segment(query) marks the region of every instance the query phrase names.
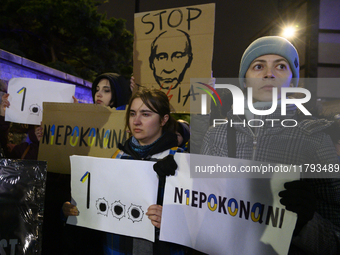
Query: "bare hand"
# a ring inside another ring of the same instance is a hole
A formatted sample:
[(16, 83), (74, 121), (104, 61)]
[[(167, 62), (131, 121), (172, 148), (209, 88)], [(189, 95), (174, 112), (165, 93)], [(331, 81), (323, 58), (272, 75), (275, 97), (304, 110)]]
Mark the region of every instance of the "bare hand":
[(149, 207), (147, 212), (146, 214), (151, 221), (151, 222), (155, 227), (160, 228), (161, 222), (162, 211), (162, 207), (163, 206), (154, 204)]
[(73, 103), (78, 103), (78, 99), (76, 98), (74, 97), (76, 96), (72, 96), (73, 100)]
[(36, 126), (35, 129), (35, 134), (37, 138), (38, 141), (40, 141), (40, 140), (43, 136), (43, 128), (40, 126)]
[(8, 100), (9, 94), (4, 94), (2, 97), (0, 113), (1, 116), (5, 116), (6, 107), (7, 108), (9, 108), (10, 104), (10, 102)]
[(65, 202), (62, 207), (63, 214), (66, 216), (77, 216), (79, 215), (79, 211), (78, 211), (77, 207), (69, 202)]

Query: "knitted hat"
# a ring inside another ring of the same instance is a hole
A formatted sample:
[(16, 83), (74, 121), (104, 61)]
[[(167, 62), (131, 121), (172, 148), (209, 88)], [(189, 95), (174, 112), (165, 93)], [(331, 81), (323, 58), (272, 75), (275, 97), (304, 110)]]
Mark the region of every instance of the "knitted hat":
[(298, 85), (299, 75), (299, 59), (297, 51), (295, 47), (286, 39), (282, 37), (276, 36), (266, 36), (258, 39), (251, 43), (245, 51), (242, 57), (240, 65), (239, 74), (239, 78), (240, 86), (243, 90), (244, 86), (244, 81), (245, 75), (251, 63), (257, 58), (264, 55), (275, 54), (283, 57), (289, 62), (290, 68), (292, 72), (293, 83), (296, 87)]
[(130, 85), (127, 79), (126, 79), (121, 75), (114, 73), (105, 73), (100, 75), (93, 81), (92, 86), (92, 93), (93, 101), (95, 101), (96, 88), (98, 84), (102, 79), (106, 79), (109, 81), (111, 89), (111, 93), (112, 95), (110, 103), (113, 102), (113, 105), (109, 106), (111, 107), (115, 107), (115, 108), (128, 104), (131, 94)]

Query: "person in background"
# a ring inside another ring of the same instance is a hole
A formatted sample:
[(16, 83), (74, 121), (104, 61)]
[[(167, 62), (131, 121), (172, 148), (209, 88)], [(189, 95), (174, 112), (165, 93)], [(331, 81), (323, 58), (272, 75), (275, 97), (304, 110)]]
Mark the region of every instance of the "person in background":
[[(91, 92), (94, 104), (98, 104), (119, 110), (124, 110), (129, 100), (132, 91), (135, 85), (131, 82), (130, 86), (129, 81), (122, 76), (118, 74), (114, 73), (105, 73), (96, 77), (96, 78), (92, 84)], [(11, 158), (21, 158), (22, 153), (19, 155), (20, 152), (24, 152), (28, 144), (32, 144), (31, 149), (35, 148), (34, 149), (34, 153), (30, 151), (27, 159), (37, 159), (38, 147), (39, 141), (42, 136), (42, 128), (38, 126), (28, 128), (29, 130), (27, 144), (24, 144), (15, 150), (12, 156), (8, 151), (5, 155)], [(10, 123), (4, 121), (5, 111), (6, 113), (6, 108), (10, 107), (10, 103), (8, 99), (9, 95), (5, 92), (1, 92), (0, 127), (2, 132), (1, 133), (1, 145), (3, 149), (7, 148), (7, 140), (5, 139), (7, 136)], [(76, 98), (73, 95), (74, 103), (78, 102)]]
[(8, 100), (9, 94), (4, 94), (2, 97), (0, 108), (1, 106), (0, 113), (0, 122), (1, 136), (0, 134), (1, 145), (3, 148), (5, 153), (4, 153), (7, 158), (16, 159), (24, 159), (37, 160), (38, 155), (39, 143), (42, 136), (42, 126), (30, 125), (28, 127), (27, 138), (23, 143), (16, 145), (10, 152), (7, 146), (8, 140), (8, 131), (11, 123), (4, 120), (6, 109), (10, 106), (10, 102)]
[(29, 125), (26, 140), (22, 143), (15, 146), (10, 153), (10, 158), (17, 159), (24, 159), (37, 160), (38, 153), (39, 147), (39, 142), (42, 137), (43, 131), (41, 126), (33, 125)]
[(116, 110), (124, 110), (131, 96), (131, 91), (133, 90), (133, 86), (130, 86), (129, 81), (121, 75), (114, 73), (105, 73), (100, 75), (93, 81), (91, 90), (92, 92), (93, 103), (105, 106), (112, 108), (116, 108)]
[[(132, 92), (135, 86), (134, 80), (135, 79), (131, 78), (130, 83), (122, 76), (118, 74), (114, 73), (103, 73), (95, 78), (92, 84), (92, 88), (91, 89), (93, 101), (94, 104), (112, 108), (116, 108), (116, 110), (124, 110), (129, 101)], [(71, 207), (73, 208), (70, 202), (66, 202), (63, 204), (63, 208)]]
[(178, 141), (178, 146), (184, 150), (185, 151), (189, 152), (188, 147), (189, 149), (190, 135), (190, 127), (189, 123), (183, 120), (179, 119), (178, 121), (177, 119), (177, 128), (176, 133)]
[[(60, 222), (60, 209), (65, 201), (70, 199), (70, 176), (48, 172), (46, 181), (45, 208), (43, 230), (42, 254), (60, 254), (62, 249), (62, 245), (59, 241), (64, 230), (63, 226)], [(130, 90), (129, 81), (119, 74), (113, 73), (105, 73), (97, 76), (92, 85), (91, 92), (94, 104), (97, 104), (123, 110), (128, 102), (131, 95), (132, 85)], [(0, 113), (0, 128), (1, 132), (0, 137), (1, 145), (4, 149), (4, 153), (7, 158), (22, 159), (28, 159), (37, 160), (38, 156), (39, 142), (44, 130), (39, 126), (30, 126), (27, 137), (25, 142), (15, 146), (11, 152), (7, 147), (8, 139), (8, 132), (10, 123), (4, 121), (6, 108), (10, 107), (10, 103), (8, 99), (9, 94), (4, 94), (2, 97)], [(88, 237), (90, 242), (96, 238), (90, 235), (86, 235), (87, 229), (81, 232), (69, 230), (69, 235), (77, 234), (81, 234), (85, 237)], [(75, 245), (71, 244), (67, 247), (76, 247), (88, 251), (84, 245)], [(73, 95), (74, 103), (79, 102)]]
[[(45, 196), (43, 225), (42, 254), (58, 254), (62, 245), (55, 236), (61, 237), (63, 232), (63, 228), (61, 223), (59, 223), (60, 214), (56, 208), (60, 208), (61, 204), (58, 205), (58, 200), (69, 196), (70, 191), (69, 184), (69, 180), (63, 175), (48, 172), (47, 174)], [(39, 142), (43, 134), (42, 126), (30, 125), (28, 127), (27, 140), (17, 145), (10, 151), (7, 146), (8, 140), (8, 133), (10, 126), (10, 122), (6, 122), (4, 119), (6, 108), (10, 107), (10, 103), (8, 99), (9, 94), (4, 94), (2, 97), (0, 113), (0, 126), (1, 132), (0, 137), (4, 148), (7, 148), (5, 155), (6, 158), (17, 159), (34, 160), (38, 159)]]
[[(125, 110), (131, 96), (131, 92), (134, 88), (135, 85), (130, 82), (124, 77), (116, 73), (103, 73), (96, 77), (92, 84), (91, 90), (93, 102), (94, 104), (106, 107), (114, 108), (117, 110)], [(64, 230), (64, 254), (102, 254), (102, 233), (94, 230), (70, 225), (66, 225)], [(70, 202), (70, 188), (68, 187), (68, 197), (64, 198), (55, 211), (59, 213), (61, 207), (62, 209), (61, 217), (65, 223), (66, 219), (65, 217), (70, 216), (64, 212), (70, 210), (71, 212), (75, 210)], [(68, 179), (68, 186), (70, 181)]]

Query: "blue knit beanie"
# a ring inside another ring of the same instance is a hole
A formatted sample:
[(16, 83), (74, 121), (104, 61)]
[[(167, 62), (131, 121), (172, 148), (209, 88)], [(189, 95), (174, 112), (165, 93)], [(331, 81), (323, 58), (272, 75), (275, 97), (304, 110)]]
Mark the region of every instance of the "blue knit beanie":
[(288, 62), (290, 66), (292, 73), (293, 83), (296, 87), (298, 85), (299, 75), (299, 60), (298, 53), (295, 47), (286, 39), (282, 37), (276, 36), (266, 36), (258, 39), (251, 43), (245, 51), (242, 57), (240, 65), (239, 74), (239, 78), (240, 86), (243, 90), (244, 86), (244, 81), (245, 75), (251, 63), (257, 58), (264, 55), (275, 54), (284, 57)]

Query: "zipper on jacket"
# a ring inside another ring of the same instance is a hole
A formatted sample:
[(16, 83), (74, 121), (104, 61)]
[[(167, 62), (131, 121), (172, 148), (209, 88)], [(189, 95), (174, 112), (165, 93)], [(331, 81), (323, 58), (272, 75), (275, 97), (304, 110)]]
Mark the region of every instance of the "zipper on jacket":
[(257, 137), (255, 134), (253, 137), (253, 149), (252, 160), (255, 160), (255, 154), (257, 147)]
[[(255, 156), (257, 147), (257, 138), (258, 129), (256, 129), (257, 132), (254, 132), (247, 124), (247, 127), (250, 131), (253, 137), (253, 147), (252, 160), (255, 160)], [(240, 117), (238, 116), (236, 117), (238, 117), (240, 121), (242, 121)]]
[[(253, 149), (252, 160), (255, 160), (255, 156), (257, 147), (257, 141), (259, 129), (257, 127), (254, 132), (251, 130), (253, 134)], [(249, 128), (251, 129), (250, 126)]]

